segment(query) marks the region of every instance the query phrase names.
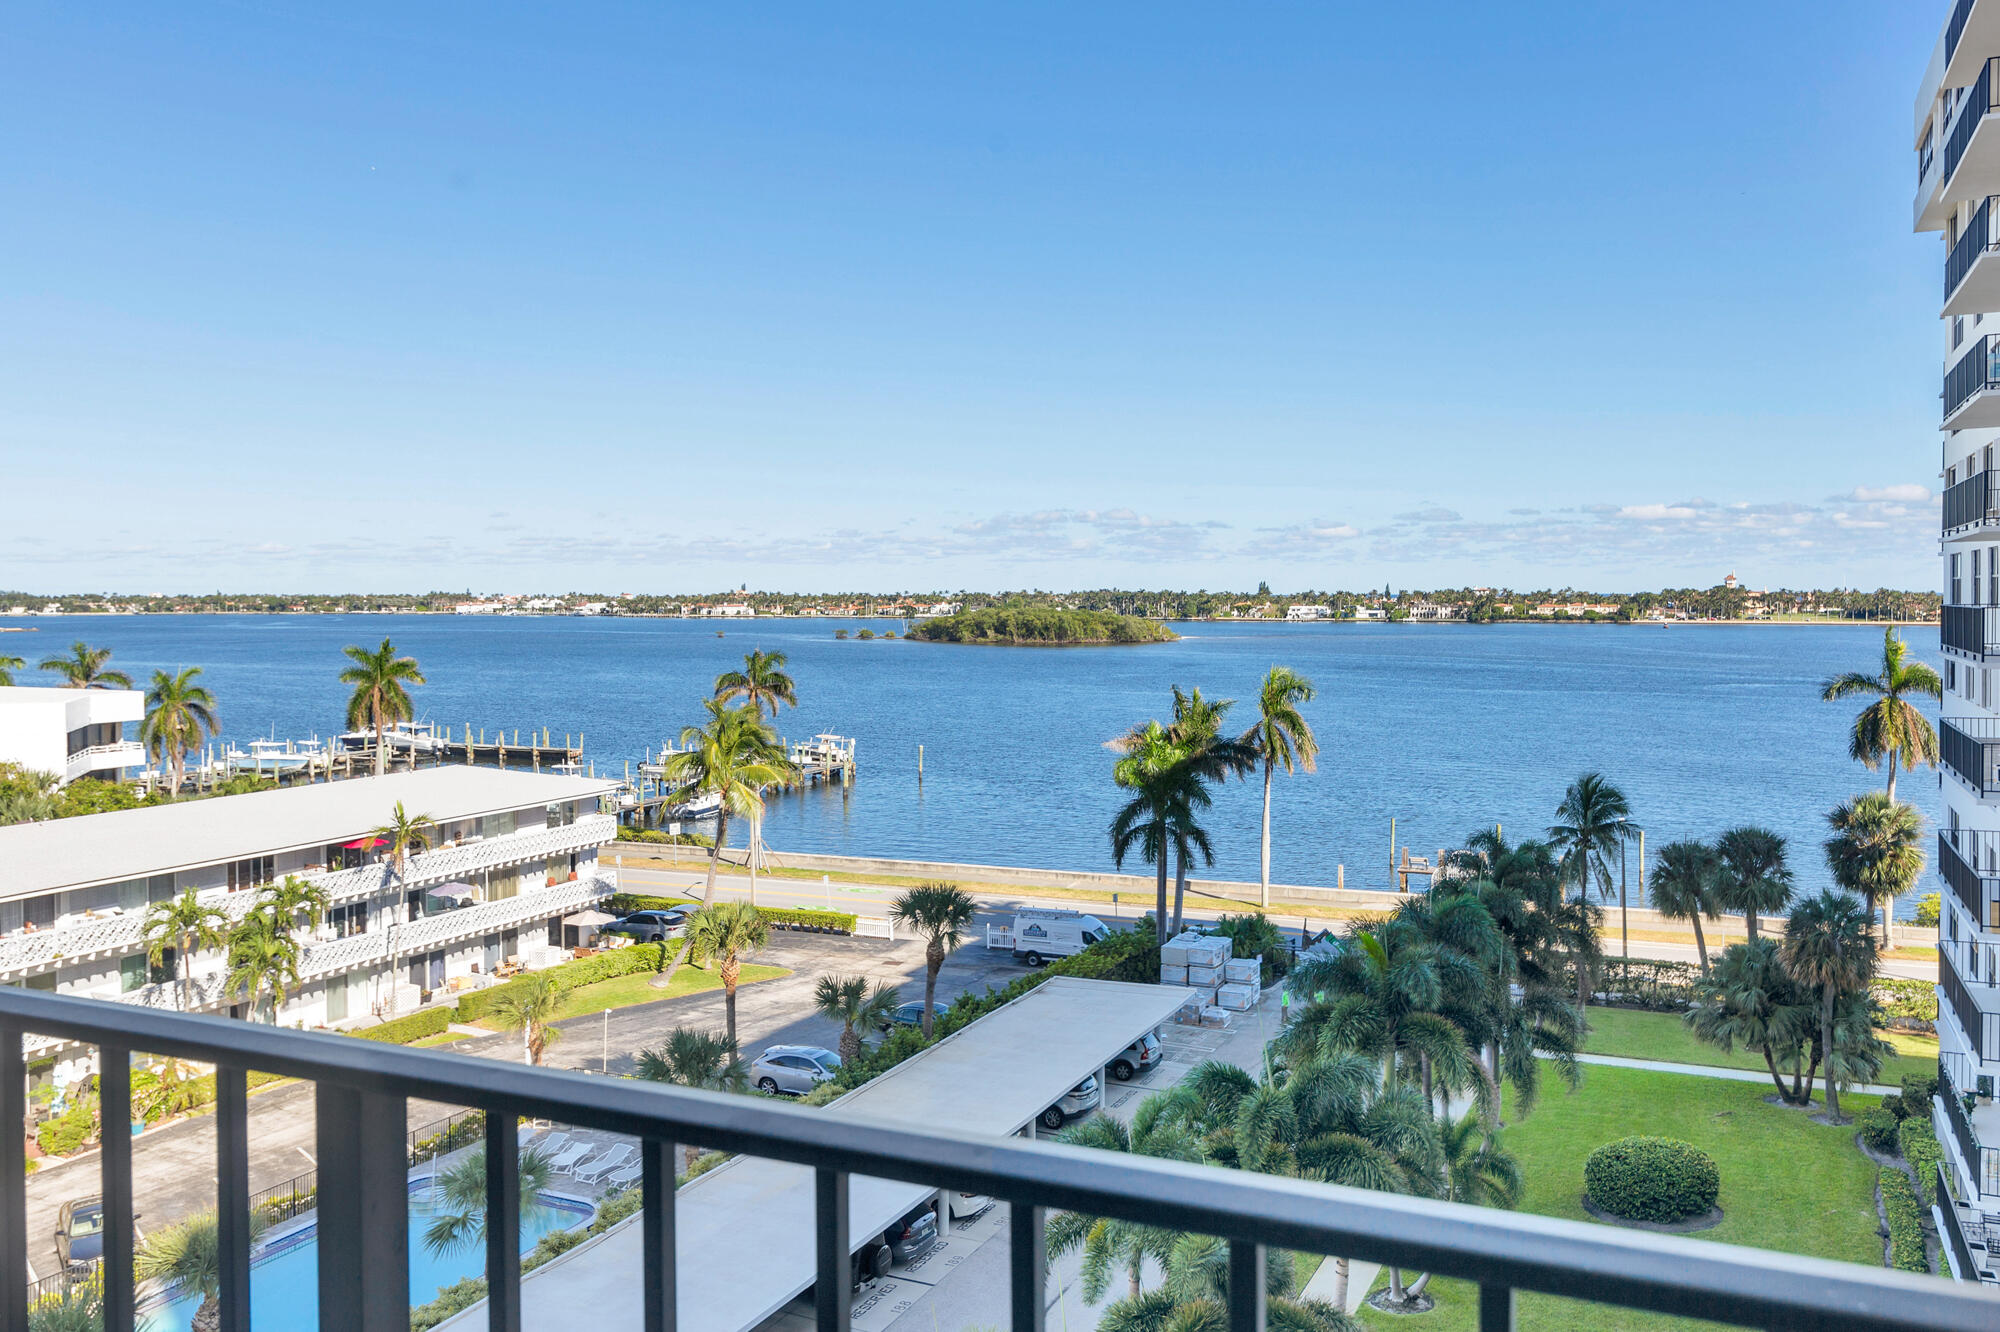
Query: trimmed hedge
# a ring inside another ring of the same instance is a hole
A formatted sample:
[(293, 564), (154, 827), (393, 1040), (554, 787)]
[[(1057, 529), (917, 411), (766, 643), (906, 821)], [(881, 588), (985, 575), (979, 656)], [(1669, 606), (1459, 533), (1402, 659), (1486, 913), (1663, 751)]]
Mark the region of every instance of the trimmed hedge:
[(1937, 1021), (1937, 994), (1934, 984), (1912, 979), (1876, 977), (1870, 987), (1870, 1000), (1882, 1019), (1902, 1019), (1929, 1024)]
[(1905, 1075), (1901, 1085), (1906, 1116), (1920, 1115), (1928, 1119), (1931, 1100), (1939, 1087), (1939, 1077), (1936, 1071), (1926, 1070)]
[[(758, 915), (768, 925), (778, 928), (853, 934), (858, 919), (854, 913), (834, 912), (816, 909), (758, 907)], [(699, 906), (698, 900), (680, 897), (661, 897), (619, 893), (606, 900), (605, 909), (622, 915), (644, 910), (663, 910), (677, 906)]]
[(1913, 1115), (1902, 1121), (1899, 1127), (1899, 1138), (1902, 1154), (1928, 1189), (1933, 1187), (1942, 1158), (1942, 1152), (1928, 1118)]
[(662, 949), (659, 945), (635, 945), (603, 952), (462, 995), (456, 1006), (457, 1020), (462, 1023), (472, 1023), (489, 1014), (503, 995), (517, 993), (531, 983), (547, 976), (566, 990), (621, 976), (660, 969)]
[(343, 1033), (363, 1039), (387, 1043), (404, 1044), (446, 1031), (451, 1023), (452, 1009), (444, 1006), (438, 1006), (386, 1021), (371, 1027), (353, 1030)]
[(1889, 1266), (1897, 1270), (1926, 1273), (1931, 1272), (1922, 1224), (1923, 1213), (1910, 1180), (1903, 1170), (1894, 1166), (1881, 1168), (1878, 1174), (1878, 1184), (1889, 1231)]
[(1899, 1120), (1889, 1111), (1879, 1108), (1869, 1108), (1861, 1112), (1857, 1119), (1859, 1134), (1864, 1143), (1873, 1150), (1886, 1155), (1898, 1154)]
[(1881, 1109), (1890, 1114), (1899, 1121), (1908, 1116), (1909, 1110), (1900, 1093), (1890, 1093), (1882, 1096), (1881, 1101)]
[(708, 849), (714, 846), (713, 838), (702, 834), (691, 833), (673, 834), (657, 829), (645, 829), (622, 825), (617, 830), (616, 838), (617, 842), (662, 845), (687, 845)]
[(1656, 1011), (1681, 1011), (1692, 1007), (1697, 1001), (1695, 986), (1701, 975), (1695, 963), (1649, 958), (1607, 958), (1602, 961), (1595, 992), (1607, 1004)]
[(1719, 1190), (1719, 1173), (1713, 1160), (1688, 1142), (1660, 1137), (1632, 1136), (1599, 1146), (1585, 1161), (1584, 1176), (1588, 1197), (1598, 1208), (1622, 1218), (1655, 1223), (1671, 1223), (1707, 1213), (1714, 1208)]

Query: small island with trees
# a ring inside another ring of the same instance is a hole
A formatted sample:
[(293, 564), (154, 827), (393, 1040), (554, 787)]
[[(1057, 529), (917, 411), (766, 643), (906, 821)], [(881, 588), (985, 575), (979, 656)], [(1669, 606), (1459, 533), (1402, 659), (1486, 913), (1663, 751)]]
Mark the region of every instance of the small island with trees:
[(922, 621), (908, 631), (907, 638), (923, 641), (974, 644), (1053, 646), (1174, 642), (1179, 636), (1160, 621), (1116, 612), (1008, 604), (961, 612)]

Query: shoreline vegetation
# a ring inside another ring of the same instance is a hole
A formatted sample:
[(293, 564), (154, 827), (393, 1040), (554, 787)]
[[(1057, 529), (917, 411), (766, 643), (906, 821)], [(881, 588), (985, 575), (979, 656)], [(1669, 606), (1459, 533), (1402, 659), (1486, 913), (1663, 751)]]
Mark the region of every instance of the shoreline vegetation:
[(968, 611), (922, 620), (905, 637), (920, 641), (961, 644), (1029, 646), (1125, 645), (1176, 641), (1180, 637), (1162, 621), (1112, 612), (1011, 605)]

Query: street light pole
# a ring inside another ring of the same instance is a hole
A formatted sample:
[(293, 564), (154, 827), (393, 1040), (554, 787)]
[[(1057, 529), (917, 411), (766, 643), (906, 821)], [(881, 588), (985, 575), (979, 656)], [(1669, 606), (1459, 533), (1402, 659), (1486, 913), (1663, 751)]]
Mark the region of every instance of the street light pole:
[(1628, 842), (1624, 835), (1624, 818), (1619, 819), (1621, 834), (1620, 843), (1621, 851), (1620, 897), (1621, 905), (1621, 956), (1627, 965), (1627, 979), (1629, 983), (1629, 917), (1627, 899), (1627, 850)]

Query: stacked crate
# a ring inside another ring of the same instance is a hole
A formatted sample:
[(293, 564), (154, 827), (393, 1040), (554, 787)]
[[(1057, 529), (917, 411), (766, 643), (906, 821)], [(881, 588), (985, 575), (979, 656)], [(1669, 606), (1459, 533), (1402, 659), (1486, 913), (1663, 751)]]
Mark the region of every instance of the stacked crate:
[(1227, 983), (1231, 949), (1230, 940), (1189, 931), (1174, 937), (1161, 946), (1161, 983), (1188, 986), (1194, 995), (1177, 1020), (1185, 1023), (1191, 1020), (1208, 1026), (1226, 1026), (1228, 1021), (1227, 1013), (1218, 1003), (1219, 990)]
[(1232, 959), (1224, 963), (1222, 983), (1218, 987), (1216, 1003), (1222, 1009), (1232, 1012), (1247, 1012), (1255, 1009), (1261, 996), (1261, 962), (1258, 958)]

